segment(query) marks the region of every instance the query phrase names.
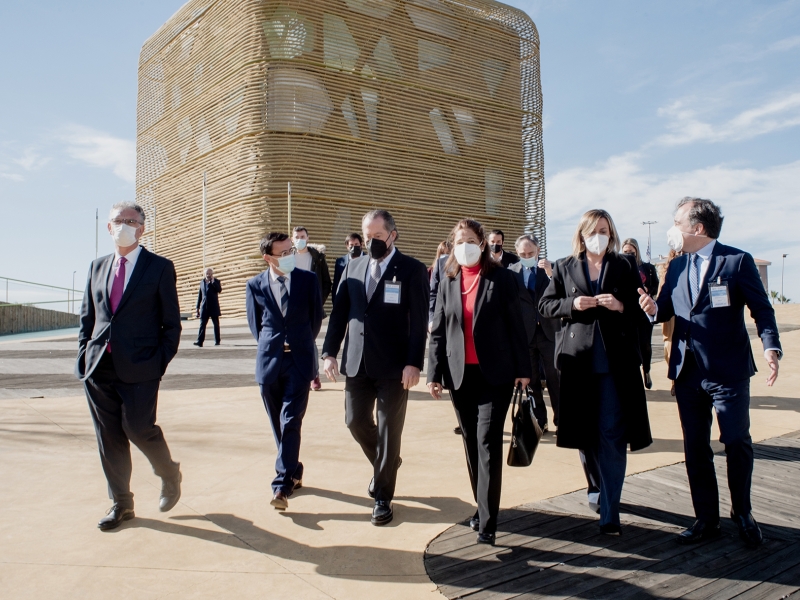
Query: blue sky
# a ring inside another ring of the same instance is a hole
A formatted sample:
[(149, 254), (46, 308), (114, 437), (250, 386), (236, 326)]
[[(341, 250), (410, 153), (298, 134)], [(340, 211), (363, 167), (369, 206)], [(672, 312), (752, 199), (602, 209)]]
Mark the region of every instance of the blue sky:
[[(721, 240), (771, 261), (771, 289), (779, 289), (781, 253), (786, 253), (786, 296), (800, 301), (800, 242), (798, 238), (800, 190), (800, 0), (761, 2), (736, 0), (652, 2), (632, 1), (515, 0), (509, 3), (528, 12), (540, 31), (545, 130), (544, 136), (549, 254), (552, 259), (566, 254), (577, 217), (588, 208), (603, 207), (611, 211), (623, 236), (647, 238), (643, 220), (653, 220), (654, 254), (666, 253), (665, 235), (675, 201), (686, 194), (717, 200), (726, 217)], [(169, 0), (65, 3), (35, 1), (0, 4), (0, 203), (4, 220), (0, 242), (0, 275), (70, 287), (74, 270), (80, 287), (94, 252), (94, 208), (101, 207), (101, 218), (114, 201), (134, 198), (137, 62), (141, 45), (182, 3)], [(111, 250), (110, 239), (101, 233), (100, 254)]]

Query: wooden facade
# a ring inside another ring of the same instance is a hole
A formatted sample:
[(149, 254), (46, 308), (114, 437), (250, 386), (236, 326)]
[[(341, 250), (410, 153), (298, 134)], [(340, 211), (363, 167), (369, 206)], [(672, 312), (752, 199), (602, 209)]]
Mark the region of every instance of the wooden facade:
[[(535, 232), (546, 251), (538, 34), (532, 21), (521, 11), (489, 0), (191, 0), (145, 43), (140, 56), (137, 146), (137, 200), (149, 213), (144, 244), (177, 264), (182, 310), (192, 309), (204, 259), (223, 281), (222, 310), (228, 316), (243, 313), (244, 281), (265, 267), (257, 246), (262, 234), (301, 224), (309, 229), (311, 243), (326, 244), (329, 267), (344, 250), (344, 236), (360, 229), (361, 216), (371, 208), (387, 208), (395, 216), (400, 234), (399, 247), (427, 263), (458, 218), (469, 216), (507, 231), (508, 243), (523, 232)], [(205, 238), (203, 234), (203, 172), (207, 177)], [(287, 200), (287, 183), (292, 185), (291, 220)]]

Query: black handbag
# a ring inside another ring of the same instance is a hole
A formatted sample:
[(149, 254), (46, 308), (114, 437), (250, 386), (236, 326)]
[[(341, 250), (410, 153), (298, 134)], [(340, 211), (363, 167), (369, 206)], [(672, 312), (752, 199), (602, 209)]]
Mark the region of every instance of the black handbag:
[(512, 424), (511, 441), (507, 458), (507, 465), (514, 467), (526, 467), (531, 464), (543, 433), (533, 412), (535, 400), (531, 391), (527, 387), (527, 393), (523, 400), (523, 391), (521, 386), (517, 386), (512, 397)]

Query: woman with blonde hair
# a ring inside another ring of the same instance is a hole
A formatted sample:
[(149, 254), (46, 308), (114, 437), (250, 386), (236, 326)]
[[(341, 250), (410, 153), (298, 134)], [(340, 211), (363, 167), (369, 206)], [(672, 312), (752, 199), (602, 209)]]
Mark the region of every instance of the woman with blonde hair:
[(563, 325), (556, 342), (556, 362), (561, 374), (561, 392), (557, 446), (580, 449), (586, 464), (595, 466), (587, 470), (587, 478), (591, 471), (599, 481), (595, 483), (599, 489), (600, 530), (609, 535), (621, 535), (619, 507), (626, 466), (627, 444), (633, 450), (643, 449), (652, 443), (643, 382), (640, 372), (641, 360), (638, 342), (637, 326), (643, 315), (639, 306), (637, 289), (641, 286), (637, 265), (631, 258), (619, 254), (620, 240), (611, 216), (605, 210), (590, 210), (582, 216), (573, 238), (573, 254), (556, 262), (550, 284), (540, 300), (539, 309), (542, 317), (561, 318)]

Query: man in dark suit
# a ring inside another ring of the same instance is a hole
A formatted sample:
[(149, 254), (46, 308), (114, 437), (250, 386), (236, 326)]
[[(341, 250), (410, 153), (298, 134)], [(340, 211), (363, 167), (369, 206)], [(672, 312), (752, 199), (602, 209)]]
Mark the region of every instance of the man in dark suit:
[(535, 236), (527, 234), (516, 239), (515, 248), (521, 260), (507, 267), (516, 274), (520, 287), (527, 289), (531, 303), (523, 303), (523, 314), (529, 342), (529, 350), (533, 376), (530, 383), (536, 403), (534, 413), (544, 432), (548, 430), (548, 416), (544, 401), (541, 383), (542, 377), (539, 366), (541, 361), (544, 367), (544, 377), (546, 381), (554, 416), (554, 425), (558, 427), (558, 414), (560, 389), (559, 374), (555, 364), (555, 339), (560, 326), (560, 320), (541, 317), (538, 308), (539, 299), (549, 284), (552, 273), (552, 264), (544, 258), (539, 258), (540, 249), (538, 240)]
[(116, 248), (115, 253), (95, 260), (91, 265), (81, 308), (78, 354), (75, 369), (76, 376), (83, 382), (98, 441), (102, 465), (114, 504), (97, 526), (102, 530), (109, 530), (134, 517), (133, 495), (130, 490), (131, 467), (130, 442), (134, 443), (145, 455), (162, 481), (160, 510), (166, 512), (175, 506), (181, 496), (179, 463), (173, 461), (161, 429), (156, 423), (156, 410), (159, 385), (169, 363), (177, 352), (181, 333), (180, 312), (176, 284), (176, 273), (172, 262), (150, 252), (137, 244), (144, 230), (145, 214), (141, 207), (131, 202), (120, 202), (112, 207), (108, 227)]
[(288, 508), (288, 499), (294, 491), (302, 486), (303, 465), (299, 460), (302, 421), (308, 405), (309, 385), (317, 369), (315, 340), (320, 330), (323, 316), (322, 301), (318, 279), (313, 273), (295, 268), (295, 256), (292, 250), (292, 241), (286, 233), (270, 233), (261, 240), (260, 251), (269, 268), (248, 281), (246, 287), (246, 304), (248, 325), (258, 344), (256, 363), (256, 379), (260, 386), (262, 399), (270, 420), (278, 451), (275, 465), (276, 475), (272, 483), (273, 497), (271, 504), (280, 511)]
[(208, 320), (211, 319), (213, 324), (214, 329), (215, 345), (220, 345), (220, 331), (219, 318), (221, 314), (219, 302), (219, 295), (221, 292), (221, 284), (220, 280), (215, 278), (213, 269), (209, 267), (205, 271), (205, 276), (200, 284), (197, 301), (196, 311), (196, 315), (201, 321), (197, 341), (193, 344), (201, 348), (204, 342)]
[(344, 256), (340, 257), (336, 260), (334, 274), (332, 290), (332, 302), (336, 303), (336, 295), (341, 278), (345, 268), (350, 261), (361, 256), (363, 252), (363, 239), (361, 234), (354, 232), (347, 236), (345, 240), (347, 252)]
[(750, 492), (754, 460), (749, 426), (750, 378), (757, 372), (744, 317), (745, 305), (749, 309), (761, 338), (770, 372), (766, 382), (770, 387), (776, 381), (782, 352), (774, 313), (751, 254), (717, 242), (723, 219), (719, 207), (709, 200), (687, 197), (680, 201), (668, 237), (670, 247), (684, 254), (671, 261), (657, 301), (640, 288), (640, 305), (656, 322), (665, 322), (675, 317), (668, 377), (675, 381), (675, 390), (684, 436), (685, 458), (696, 522), (678, 537), (680, 543), (694, 543), (718, 537), (720, 533), (718, 490), (710, 438), (713, 407), (716, 415), (727, 458), (728, 481), (732, 505), (731, 517), (738, 526), (740, 536), (751, 548), (760, 545), (763, 539), (760, 529), (752, 516)]
[(503, 251), (504, 239), (504, 233), (499, 228), (491, 231), (488, 237), (492, 258), (503, 265), (502, 266), (506, 268), (519, 261), (519, 257), (515, 254)]
[(436, 261), (431, 273), (429, 288), (430, 288), (429, 305), (429, 324), (432, 324), (435, 312), (436, 299), (437, 299), (439, 287), (444, 275), (444, 268), (449, 254), (442, 254)]
[[(395, 245), (398, 234), (393, 217), (386, 210), (375, 210), (365, 215), (361, 223), (369, 255), (351, 261), (345, 268), (323, 346), (324, 370), (330, 380), (335, 381), (339, 371), (336, 357), (344, 339), (345, 345), (341, 371), (346, 376), (345, 397), (347, 426), (372, 465), (374, 476), (368, 488), (368, 494), (376, 500), (371, 522), (375, 525), (384, 525), (394, 518), (391, 503), (395, 490), (397, 470), (401, 463), (400, 448), (409, 389), (418, 383), (424, 359), (426, 341), (429, 292), (426, 267), (419, 261), (401, 253)], [(373, 416), (377, 400), (377, 426)]]

